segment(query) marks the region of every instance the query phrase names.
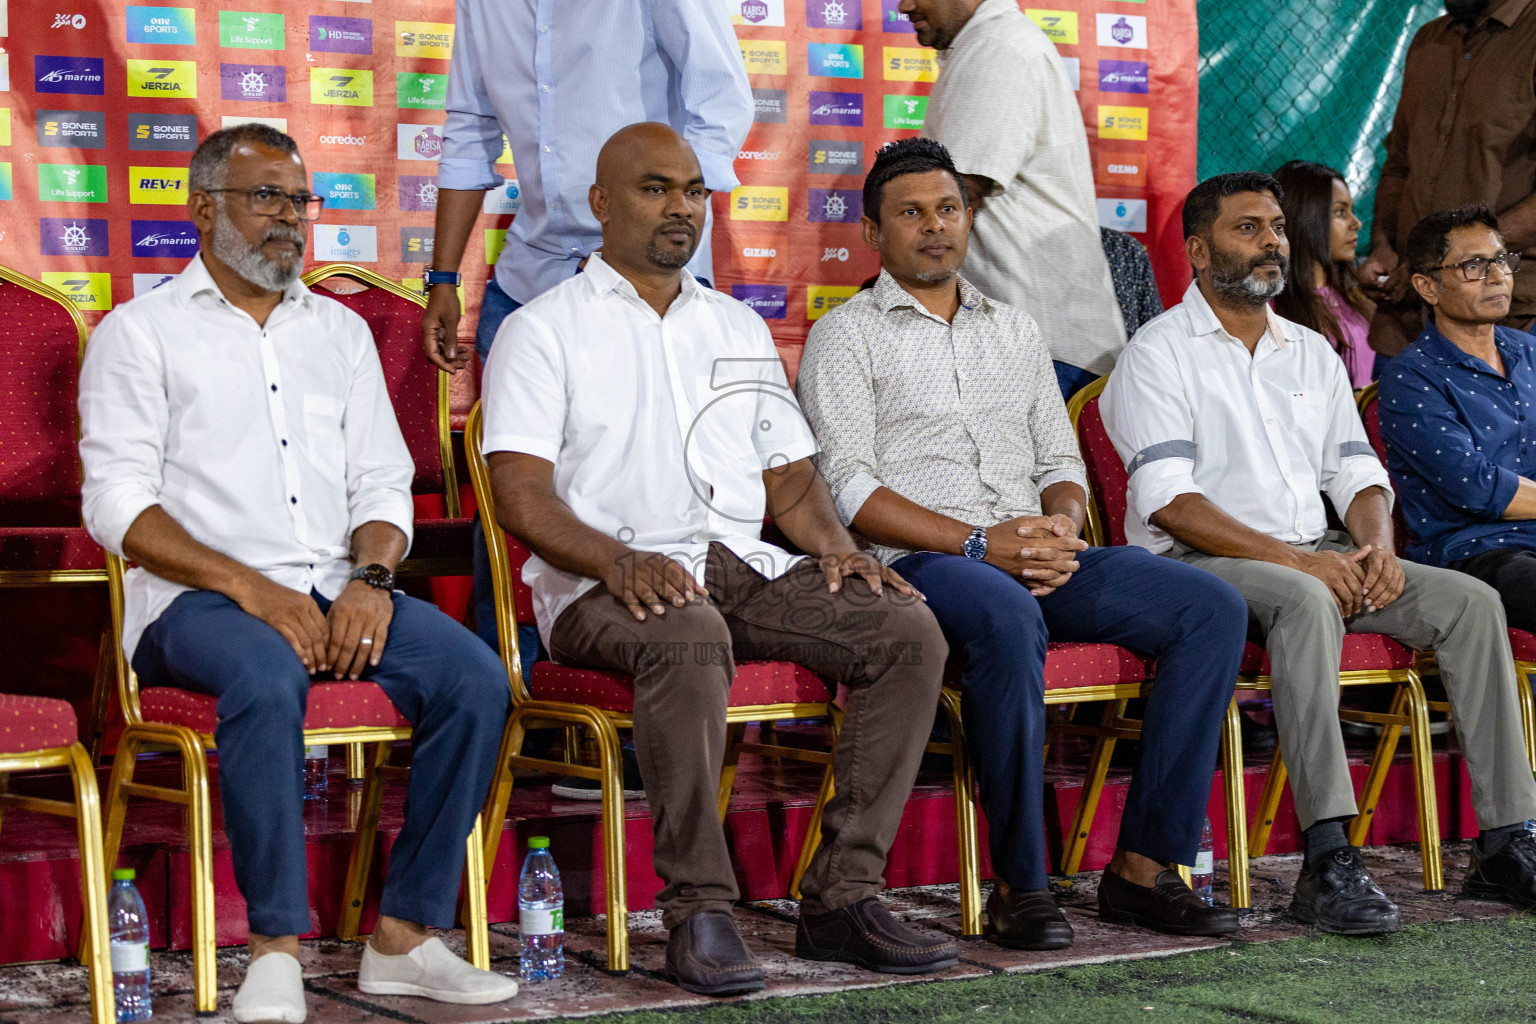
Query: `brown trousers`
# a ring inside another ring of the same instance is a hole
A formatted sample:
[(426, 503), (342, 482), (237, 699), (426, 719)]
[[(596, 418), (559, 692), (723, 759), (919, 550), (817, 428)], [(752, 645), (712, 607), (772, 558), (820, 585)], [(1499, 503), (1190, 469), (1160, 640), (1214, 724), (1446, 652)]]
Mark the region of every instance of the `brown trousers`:
[(723, 545), (714, 542), (708, 550), (705, 580), (710, 599), (638, 620), (600, 584), (561, 613), (550, 633), (550, 653), (561, 664), (625, 672), (634, 676), (634, 744), (653, 815), (655, 870), (666, 884), (656, 900), (669, 930), (701, 910), (728, 910), (739, 894), (716, 801), (726, 737), (725, 717), (736, 660), (792, 660), (849, 689), (834, 765), (835, 793), (823, 816), (821, 845), (802, 883), (806, 911), (815, 913), (850, 905), (883, 887), (883, 870), (933, 722), (948, 647), (934, 618), (921, 601), (886, 588), (877, 596), (861, 579), (847, 578), (837, 594), (828, 592), (821, 569), (810, 559), (770, 582)]

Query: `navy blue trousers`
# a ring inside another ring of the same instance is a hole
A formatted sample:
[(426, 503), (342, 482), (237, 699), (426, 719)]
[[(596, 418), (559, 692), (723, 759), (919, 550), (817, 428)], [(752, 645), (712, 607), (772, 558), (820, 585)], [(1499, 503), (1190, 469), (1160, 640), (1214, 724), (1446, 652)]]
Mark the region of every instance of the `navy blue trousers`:
[(1157, 679), (1147, 700), (1138, 767), (1127, 798), (1118, 839), (1119, 848), (1165, 863), (1193, 864), (1213, 778), (1223, 718), (1233, 691), (1247, 629), (1248, 607), (1236, 589), (1214, 576), (1136, 547), (1089, 548), (1078, 555), (1080, 570), (1058, 591), (1037, 600), (1021, 582), (995, 566), (954, 555), (921, 552), (899, 559), (892, 567), (925, 594), (955, 657), (962, 659), (961, 685), (966, 738), (976, 766), (982, 807), (989, 824), (989, 850), (996, 875), (1017, 889), (1044, 889), (1048, 882), (1043, 830), (1044, 666), (1048, 641), (1114, 643), (1157, 657)]
[[(246, 901), (250, 931), (271, 937), (311, 932), (303, 817), (303, 725), (311, 677), (291, 647), (277, 631), (216, 592), (194, 591), (181, 594), (143, 634), (132, 661), (144, 686), (170, 686), (216, 696), (219, 789), (237, 884)], [(435, 927), (452, 927), (465, 855), (465, 842), (488, 791), (510, 705), (509, 685), (501, 661), (469, 632), (428, 603), (395, 592), (393, 614), (380, 664), (362, 676), (380, 686), (415, 730), (403, 826), (391, 850), (380, 910), (382, 914)], [(322, 613), (331, 602), (312, 591)]]

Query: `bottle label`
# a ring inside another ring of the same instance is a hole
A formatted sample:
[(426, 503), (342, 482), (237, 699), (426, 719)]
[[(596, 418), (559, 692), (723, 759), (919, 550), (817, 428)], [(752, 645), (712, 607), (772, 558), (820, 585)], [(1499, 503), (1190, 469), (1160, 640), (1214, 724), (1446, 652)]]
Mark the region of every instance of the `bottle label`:
[(1209, 850), (1198, 852), (1192, 872), (1193, 876), (1204, 876), (1213, 874), (1214, 852)]
[(148, 943), (135, 943), (112, 941), (110, 945), (111, 970), (115, 974), (144, 972), (148, 969)]
[(526, 907), (520, 908), (519, 931), (522, 936), (542, 935), (563, 933), (563, 905), (551, 908), (534, 908)]
[(322, 759), (328, 756), (328, 745), (312, 745), (305, 748), (305, 759)]

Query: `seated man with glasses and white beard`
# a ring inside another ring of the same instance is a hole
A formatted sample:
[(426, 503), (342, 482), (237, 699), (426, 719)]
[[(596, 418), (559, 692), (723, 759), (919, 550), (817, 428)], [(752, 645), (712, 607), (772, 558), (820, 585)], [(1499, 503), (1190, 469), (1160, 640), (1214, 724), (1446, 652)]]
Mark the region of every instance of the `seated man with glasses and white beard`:
[(469, 832), (488, 790), (511, 698), (502, 663), (484, 644), (433, 606), (393, 591), (393, 572), (411, 539), (413, 467), (390, 404), (375, 344), (362, 318), (300, 283), (307, 227), (322, 212), (293, 139), (265, 125), (247, 124), (213, 133), (190, 161), (188, 207), (202, 250), (175, 279), (109, 313), (90, 340), (79, 386), (84, 523), (100, 544), (138, 564), (126, 577), (123, 648), (145, 686), (168, 686), (217, 696), (220, 794), (237, 884), (247, 903), (251, 962), (232, 1007), (235, 1020), (302, 1022), (307, 1014), (296, 937), (311, 931), (302, 807), (303, 729), (310, 681), (369, 680), (381, 687), (415, 730), (404, 825), (391, 850), (378, 923), (362, 957), (358, 986), (364, 993), (423, 996), (454, 1003), (496, 1003), (517, 993), (515, 980), (464, 963), (427, 929), (452, 927)]

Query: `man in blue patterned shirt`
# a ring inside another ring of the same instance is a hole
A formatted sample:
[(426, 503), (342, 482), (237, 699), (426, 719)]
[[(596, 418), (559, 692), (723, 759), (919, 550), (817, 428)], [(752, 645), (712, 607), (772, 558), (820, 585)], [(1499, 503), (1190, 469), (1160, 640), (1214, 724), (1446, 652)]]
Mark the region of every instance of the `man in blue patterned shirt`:
[(1046, 347), (1031, 316), (985, 296), (957, 273), (965, 257), (971, 217), (954, 164), (938, 142), (912, 137), (882, 148), (864, 186), (863, 240), (881, 255), (883, 270), (876, 283), (818, 321), (807, 342), (796, 389), (822, 452), (817, 458), (842, 518), (869, 542), (869, 550), (923, 591), (961, 666), (966, 731), (977, 756), (981, 801), (990, 825), (990, 853), (999, 882), (988, 903), (988, 936), (1011, 948), (1050, 949), (1068, 946), (1074, 935), (1048, 891), (1043, 836), (1044, 665), (1048, 640), (1116, 643), (1156, 658), (1160, 672), (1144, 717), (1141, 764), (1127, 799), (1116, 851), (1097, 894), (1103, 918), (1183, 934), (1226, 934), (1239, 927), (1235, 911), (1206, 906), (1168, 865), (1193, 864), (1209, 795), (1221, 723), (1231, 696), (1247, 625), (1246, 605), (1234, 588), (1204, 572), (1134, 547), (1090, 548), (1078, 538), (1086, 506), (1086, 475)]
[(1510, 626), (1536, 631), (1536, 338), (1497, 323), (1509, 315), (1514, 274), (1519, 268), (1520, 253), (1507, 251), (1493, 211), (1481, 203), (1433, 214), (1412, 228), (1406, 246), (1415, 290), (1434, 313), (1414, 344), (1394, 360), (1380, 381), (1380, 419), (1390, 468), (1413, 540), (1408, 552), (1414, 560), (1461, 570), (1494, 587), (1501, 596)]

